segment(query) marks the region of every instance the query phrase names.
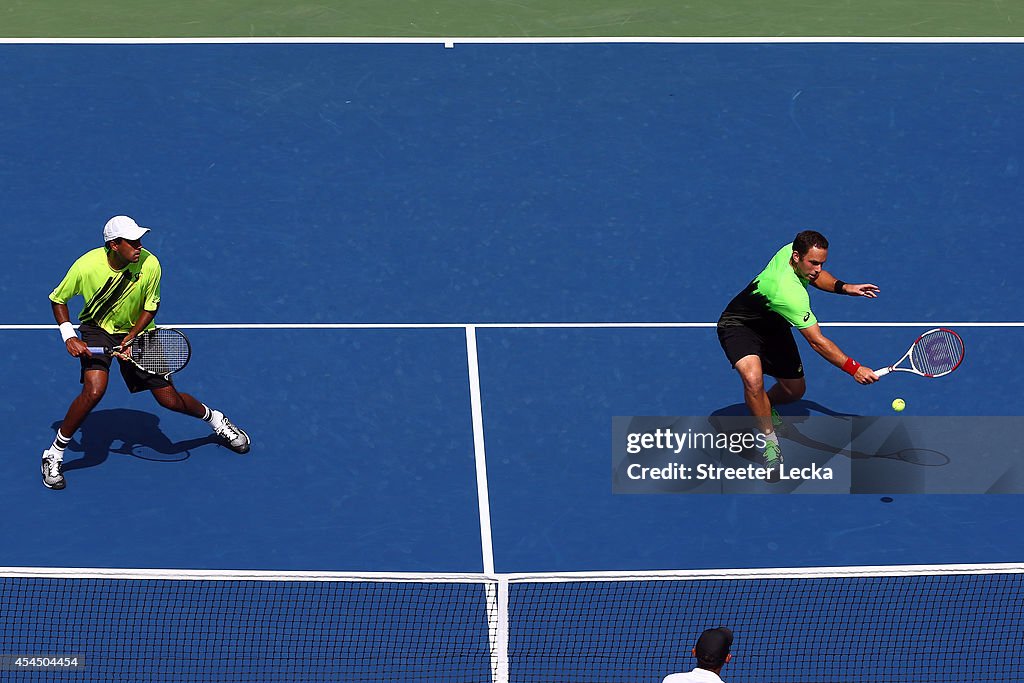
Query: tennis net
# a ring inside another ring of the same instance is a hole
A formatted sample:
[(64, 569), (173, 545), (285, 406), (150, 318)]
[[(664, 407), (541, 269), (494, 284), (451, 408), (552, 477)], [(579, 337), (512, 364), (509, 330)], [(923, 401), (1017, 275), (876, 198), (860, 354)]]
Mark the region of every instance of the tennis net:
[(1019, 681), (1024, 670), (1024, 565), (996, 564), (665, 572), (536, 574), (385, 574), (162, 571), (0, 568), (0, 680), (184, 682), (465, 681), (506, 683), (552, 681), (660, 681), (667, 673), (694, 668), (690, 648), (703, 629), (723, 625), (734, 629), (733, 660), (721, 674), (730, 682), (788, 683), (861, 682)]

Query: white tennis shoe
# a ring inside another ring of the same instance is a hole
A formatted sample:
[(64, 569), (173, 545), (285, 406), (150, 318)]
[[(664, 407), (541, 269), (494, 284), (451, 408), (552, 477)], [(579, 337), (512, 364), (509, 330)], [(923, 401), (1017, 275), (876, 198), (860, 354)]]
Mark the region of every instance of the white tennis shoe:
[(66, 484), (62, 471), (63, 461), (58, 456), (49, 449), (43, 452), (41, 465), (42, 479), (44, 486), (50, 489), (59, 490), (64, 489)]
[(212, 418), (210, 422), (215, 434), (225, 440), (227, 446), (232, 450), (240, 454), (244, 454), (248, 452), (250, 448), (250, 439), (247, 433), (243, 430), (235, 425), (219, 411), (214, 410)]

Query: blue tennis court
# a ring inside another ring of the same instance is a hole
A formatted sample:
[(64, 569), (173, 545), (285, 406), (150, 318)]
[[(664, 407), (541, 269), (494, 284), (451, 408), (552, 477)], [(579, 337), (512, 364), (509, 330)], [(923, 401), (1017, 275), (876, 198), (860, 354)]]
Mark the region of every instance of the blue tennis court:
[[(823, 329), (839, 346), (871, 367), (893, 363), (925, 326), (959, 322), (968, 357), (956, 375), (933, 381), (902, 375), (862, 388), (799, 342), (808, 377), (808, 396), (789, 411), (880, 415), (900, 395), (914, 416), (1014, 416), (1022, 414), (1021, 373), (1007, 351), (1023, 342), (1015, 278), (1024, 243), (1016, 224), (1023, 212), (1020, 44), (776, 44), (378, 44), (0, 45), (0, 177), (9, 236), (8, 276), (0, 286), (0, 334), (9, 352), (3, 382), (11, 399), (0, 410), (7, 455), (0, 464), (0, 505), (6, 528), (0, 566), (371, 572), (558, 572), (1019, 562), (1024, 544), (1010, 529), (1024, 507), (1013, 495), (875, 496), (613, 496), (609, 471), (610, 418), (617, 415), (705, 415), (743, 403), (740, 384), (707, 325), (798, 229), (817, 228), (832, 241), (827, 268), (848, 282), (875, 282), (883, 291), (876, 301), (811, 293), (818, 320), (859, 324)], [(130, 396), (117, 378), (68, 451), (65, 492), (40, 486), (37, 460), (78, 389), (78, 364), (60, 348), (46, 296), (78, 255), (100, 245), (103, 222), (121, 212), (152, 228), (144, 243), (164, 264), (161, 324), (183, 327), (194, 343), (193, 360), (176, 384), (224, 412), (253, 437), (251, 454), (239, 456), (217, 444), (202, 423), (160, 409), (148, 395)], [(490, 515), (482, 516), (477, 475), (484, 456)], [(471, 376), (477, 371), (482, 432), (474, 432)]]

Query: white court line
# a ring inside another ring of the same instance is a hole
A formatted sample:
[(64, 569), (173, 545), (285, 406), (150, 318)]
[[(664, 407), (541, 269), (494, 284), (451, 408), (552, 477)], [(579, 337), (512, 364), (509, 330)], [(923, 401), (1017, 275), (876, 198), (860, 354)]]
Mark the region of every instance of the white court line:
[(261, 581), (385, 582), (484, 583), (548, 583), (593, 581), (774, 579), (856, 578), (894, 576), (990, 575), (1024, 573), (1024, 563), (991, 563), (985, 564), (884, 565), (814, 567), (666, 570), (503, 573), (488, 575), (478, 573), (384, 572), (336, 572), (240, 570), (108, 568), (20, 567), (0, 567), (0, 578), (51, 578), (168, 580)]
[(484, 436), (483, 427), (480, 381), (475, 326), (465, 326), (466, 338), (475, 459), (483, 568), (484, 574), (493, 575), (495, 570), (492, 538)]
[(963, 37), (955, 36), (927, 36), (923, 37), (897, 36), (811, 36), (684, 37), (643, 36), (593, 37), (345, 37), (296, 37), (264, 36), (260, 37), (49, 37), (23, 38), (0, 38), (0, 44), (48, 45), (53, 44), (88, 45), (160, 45), (231, 44), (250, 45), (273, 44), (433, 44), (453, 47), (459, 44), (723, 44), (813, 44), (817, 43), (944, 44), (1023, 43), (1024, 37), (1014, 36)]
[[(716, 328), (716, 322), (562, 322), (542, 323), (510, 322), (506, 323), (247, 323), (203, 324), (163, 324), (159, 326), (186, 330), (190, 329), (233, 330), (303, 330), (334, 329), (338, 330), (381, 329), (465, 329), (471, 328), (508, 329), (532, 328), (537, 329), (575, 329), (598, 328), (620, 329), (643, 328)], [(991, 322), (952, 322), (920, 321), (916, 322), (824, 322), (819, 324), (823, 327), (877, 328), (943, 327), (956, 328), (1024, 328), (1024, 322), (1019, 321)], [(0, 331), (25, 330), (57, 330), (56, 323), (46, 324), (0, 324)]]

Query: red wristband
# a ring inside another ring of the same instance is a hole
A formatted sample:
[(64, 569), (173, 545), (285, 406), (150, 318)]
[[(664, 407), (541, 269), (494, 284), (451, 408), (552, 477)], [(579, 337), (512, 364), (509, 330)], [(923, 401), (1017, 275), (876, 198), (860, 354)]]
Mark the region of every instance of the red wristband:
[(860, 365), (858, 362), (851, 358), (848, 358), (842, 367), (842, 370), (852, 376), (855, 374)]

